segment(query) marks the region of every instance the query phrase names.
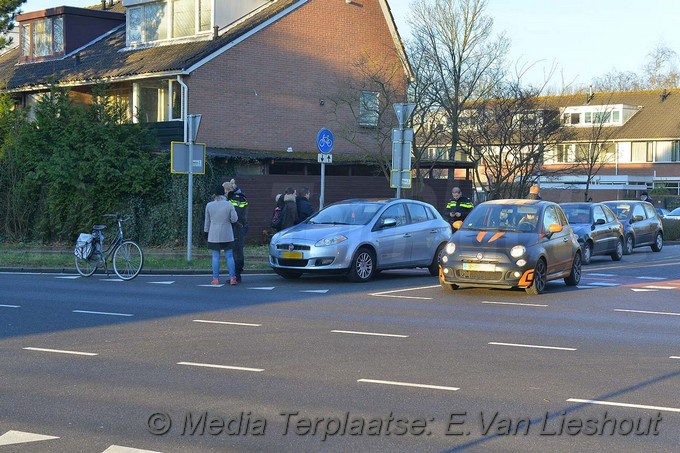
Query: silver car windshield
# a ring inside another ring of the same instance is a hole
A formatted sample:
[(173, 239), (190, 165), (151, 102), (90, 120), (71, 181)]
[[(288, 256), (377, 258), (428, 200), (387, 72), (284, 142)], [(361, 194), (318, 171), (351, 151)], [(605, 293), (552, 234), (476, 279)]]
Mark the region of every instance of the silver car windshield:
[(317, 224), (356, 225), (367, 225), (383, 205), (376, 203), (348, 203), (344, 204), (331, 205), (324, 209), (308, 220), (308, 223)]
[(530, 206), (489, 204), (491, 205), (479, 205), (468, 215), (463, 224), (463, 228), (468, 229), (509, 231), (526, 232), (535, 232), (538, 224), (539, 213), (537, 208)]

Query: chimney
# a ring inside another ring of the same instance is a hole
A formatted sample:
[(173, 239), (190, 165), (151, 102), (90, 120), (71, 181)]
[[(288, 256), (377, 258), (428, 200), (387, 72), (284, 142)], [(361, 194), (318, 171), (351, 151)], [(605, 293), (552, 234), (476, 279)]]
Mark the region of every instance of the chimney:
[(219, 28), (216, 24), (213, 28), (213, 40), (215, 40), (219, 37), (219, 33), (218, 32)]
[(101, 4), (102, 10), (106, 10), (106, 0), (101, 0)]

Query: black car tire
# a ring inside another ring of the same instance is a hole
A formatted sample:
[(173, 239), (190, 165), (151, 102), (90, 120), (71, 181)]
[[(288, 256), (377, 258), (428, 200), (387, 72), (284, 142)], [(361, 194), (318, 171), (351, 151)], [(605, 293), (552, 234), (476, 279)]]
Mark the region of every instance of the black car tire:
[(274, 271), (280, 276), (286, 279), (297, 279), (301, 277), (302, 273), (303, 272), (297, 271), (293, 271), (275, 268)]
[(441, 244), (437, 249), (432, 262), (428, 268), (428, 270), (431, 276), (437, 276), (439, 273), (439, 268), (441, 260), (442, 255), (444, 254), (445, 244)]
[(655, 242), (651, 247), (652, 251), (655, 252), (659, 252), (662, 250), (663, 246), (663, 236), (661, 232), (657, 232), (656, 239), (655, 237)]
[(533, 295), (538, 295), (544, 292), (547, 281), (546, 279), (547, 269), (547, 265), (544, 259), (540, 258), (537, 262), (534, 271), (534, 278), (532, 283), (530, 287), (525, 288), (526, 293)]
[(375, 274), (376, 262), (375, 253), (368, 248), (362, 247), (356, 253), (353, 259), (348, 275), (348, 280), (355, 282), (367, 282), (372, 279)]
[(632, 235), (628, 235), (625, 239), (623, 253), (625, 255), (629, 255), (633, 253), (634, 244), (634, 240)]
[(571, 271), (570, 275), (563, 280), (567, 286), (575, 286), (579, 284), (581, 276), (582, 268), (582, 259), (581, 254), (577, 252), (574, 257), (572, 264)]
[(446, 283), (440, 281), (440, 285), (445, 292), (450, 293), (456, 291), (459, 287), (459, 285)]
[(616, 245), (615, 252), (610, 255), (613, 261), (619, 261), (621, 260), (624, 253), (623, 248), (623, 242), (621, 238), (619, 238)]
[(590, 264), (592, 256), (592, 249), (593, 249), (592, 245), (588, 240), (583, 247), (582, 250), (583, 255), (582, 262), (583, 265), (587, 265)]

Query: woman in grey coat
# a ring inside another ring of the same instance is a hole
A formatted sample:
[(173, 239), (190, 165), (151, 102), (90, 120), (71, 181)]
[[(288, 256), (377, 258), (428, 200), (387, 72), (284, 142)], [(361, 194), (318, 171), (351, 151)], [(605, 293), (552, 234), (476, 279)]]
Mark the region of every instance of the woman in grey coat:
[(231, 285), (236, 285), (237, 281), (235, 273), (235, 264), (233, 252), (234, 237), (232, 224), (238, 220), (237, 214), (233, 205), (226, 200), (224, 188), (221, 184), (215, 188), (215, 195), (214, 200), (206, 205), (204, 231), (207, 235), (208, 244), (208, 248), (212, 250), (212, 267), (213, 279), (211, 283), (214, 285), (219, 285), (220, 251), (225, 249), (225, 256)]

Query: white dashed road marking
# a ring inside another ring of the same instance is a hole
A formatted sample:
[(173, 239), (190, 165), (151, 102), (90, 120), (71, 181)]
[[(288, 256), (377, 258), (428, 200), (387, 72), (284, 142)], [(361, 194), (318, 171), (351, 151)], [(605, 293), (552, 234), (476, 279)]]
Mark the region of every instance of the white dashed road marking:
[(79, 310), (74, 310), (71, 312), (75, 313), (90, 314), (101, 315), (116, 316), (127, 317), (131, 317), (135, 315), (131, 314), (124, 313), (102, 312), (93, 311)]
[(202, 363), (186, 362), (178, 362), (177, 365), (182, 365), (200, 367), (224, 369), (242, 371), (262, 372), (265, 369), (254, 368), (235, 366), (222, 365)]
[(434, 385), (424, 384), (409, 383), (405, 382), (391, 381), (382, 380), (366, 379), (358, 379), (357, 382), (366, 383), (380, 384), (398, 386), (411, 387), (432, 389), (439, 390), (456, 391), (461, 388)]
[(507, 302), (487, 301), (483, 301), (480, 303), (484, 304), (488, 304), (509, 305), (523, 306), (538, 307), (548, 307), (548, 305), (544, 304), (538, 304), (518, 303)]
[(569, 398), (566, 402), (574, 402), (601, 405), (621, 407), (636, 408), (649, 410), (653, 410), (673, 412), (680, 412), (680, 408), (665, 407), (659, 406), (640, 405), (636, 404), (611, 402), (609, 401), (589, 400), (583, 399)]
[(532, 348), (545, 349), (560, 350), (569, 351), (576, 351), (576, 348), (561, 347), (549, 346), (538, 345), (518, 344), (508, 343), (496, 342), (488, 342), (489, 345), (509, 346), (516, 347)]
[(26, 432), (10, 430), (3, 434), (0, 438), (0, 446), (4, 445), (8, 445), (40, 441), (58, 439), (60, 438), (58, 437)]
[(647, 311), (640, 310), (620, 309), (616, 309), (613, 311), (622, 312), (634, 313), (645, 314), (654, 314), (659, 315), (676, 316), (680, 316), (680, 313), (665, 312)]
[(352, 331), (342, 330), (331, 330), (332, 333), (336, 333), (351, 334), (357, 335), (378, 336), (388, 337), (403, 338), (408, 338), (408, 335), (395, 334), (391, 334), (371, 332)]
[(246, 323), (238, 322), (218, 321), (208, 320), (193, 320), (193, 322), (202, 323), (214, 324), (233, 325), (244, 326), (259, 327), (263, 325), (261, 324)]
[(399, 295), (392, 295), (394, 293), (419, 290), (424, 289), (440, 288), (440, 285), (434, 285), (432, 286), (420, 287), (386, 291), (374, 293), (368, 295), (379, 297), (383, 297), (402, 298), (411, 299), (432, 300), (432, 297), (405, 296)]
[(25, 347), (24, 350), (36, 351), (43, 352), (48, 352), (66, 354), (77, 355), (92, 356), (96, 356), (99, 354), (95, 353), (83, 352), (76, 351), (62, 350), (42, 348), (30, 347)]
[(18, 305), (8, 305), (0, 304), (0, 307), (5, 308), (20, 308), (20, 306)]

